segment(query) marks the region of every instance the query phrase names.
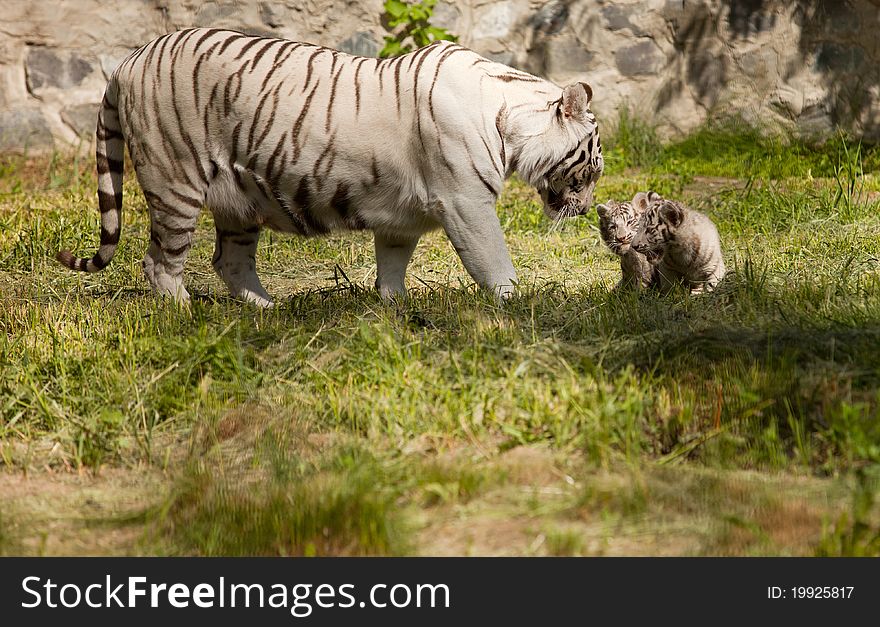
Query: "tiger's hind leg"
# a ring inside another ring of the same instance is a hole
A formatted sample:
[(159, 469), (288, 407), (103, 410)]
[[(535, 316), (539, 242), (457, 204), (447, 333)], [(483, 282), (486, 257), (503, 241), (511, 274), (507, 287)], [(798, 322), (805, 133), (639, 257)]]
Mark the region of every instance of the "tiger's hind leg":
[(232, 296), (262, 307), (272, 307), (273, 301), (262, 285), (256, 271), (255, 256), (261, 228), (255, 224), (246, 224), (215, 211), (216, 242), (212, 265), (217, 273), (227, 286)]
[(149, 209), (151, 221), (150, 245), (143, 262), (143, 269), (148, 281), (157, 293), (171, 297), (178, 302), (185, 303), (189, 301), (189, 295), (183, 284), (183, 268), (192, 243), (197, 220), (203, 202), (194, 197), (194, 191), (180, 192), (173, 189), (164, 189), (159, 193), (144, 189), (144, 193)]

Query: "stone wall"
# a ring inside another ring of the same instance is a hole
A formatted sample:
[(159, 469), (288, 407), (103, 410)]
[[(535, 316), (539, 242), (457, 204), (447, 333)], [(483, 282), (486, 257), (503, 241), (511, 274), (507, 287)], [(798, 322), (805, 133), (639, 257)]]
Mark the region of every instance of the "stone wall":
[[(550, 78), (560, 84), (583, 79), (594, 85), (596, 111), (610, 121), (623, 103), (654, 121), (666, 135), (685, 133), (711, 117), (734, 114), (771, 128), (785, 128), (809, 136), (828, 137), (839, 126), (869, 140), (880, 140), (880, 0), (568, 0), (471, 0), (438, 3), (435, 22), (460, 35), (461, 42), (492, 58)], [(219, 26), (319, 43), (363, 55), (377, 55), (385, 32), (380, 19), (382, 0), (214, 0), (0, 0), (0, 151), (38, 151), (91, 141), (97, 108), (108, 74), (127, 53), (160, 34), (189, 26)]]

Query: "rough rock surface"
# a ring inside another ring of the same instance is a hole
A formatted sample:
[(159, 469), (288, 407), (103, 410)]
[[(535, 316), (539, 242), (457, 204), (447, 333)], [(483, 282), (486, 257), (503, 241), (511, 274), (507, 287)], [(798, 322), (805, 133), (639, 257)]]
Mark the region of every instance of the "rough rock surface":
[[(489, 57), (543, 75), (561, 84), (580, 79), (593, 84), (596, 112), (610, 120), (624, 103), (655, 122), (666, 135), (687, 132), (712, 116), (734, 114), (768, 126), (820, 137), (830, 137), (839, 127), (870, 140), (880, 140), (880, 7), (879, 0), (747, 0), (552, 0), (545, 2), (529, 0), (440, 0), (434, 21), (459, 35), (461, 42)], [(0, 45), (0, 151), (45, 150), (79, 142), (93, 132), (95, 112), (109, 73), (129, 52), (162, 33), (191, 26), (229, 27), (251, 33), (311, 41), (362, 55), (377, 55), (385, 32), (381, 20), (382, 0), (80, 0), (60, 3), (4, 0)]]

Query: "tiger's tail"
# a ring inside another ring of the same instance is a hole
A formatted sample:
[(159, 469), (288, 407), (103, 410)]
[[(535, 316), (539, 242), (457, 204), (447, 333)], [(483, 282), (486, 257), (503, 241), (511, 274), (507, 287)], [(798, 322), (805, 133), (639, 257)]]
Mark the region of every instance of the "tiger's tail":
[(98, 177), (98, 198), (101, 217), (100, 247), (91, 259), (75, 257), (69, 250), (61, 250), (56, 257), (61, 264), (73, 270), (88, 272), (96, 272), (104, 268), (111, 260), (116, 250), (120, 238), (122, 205), (124, 141), (117, 108), (117, 89), (115, 76), (107, 86), (98, 116), (96, 131), (96, 166)]

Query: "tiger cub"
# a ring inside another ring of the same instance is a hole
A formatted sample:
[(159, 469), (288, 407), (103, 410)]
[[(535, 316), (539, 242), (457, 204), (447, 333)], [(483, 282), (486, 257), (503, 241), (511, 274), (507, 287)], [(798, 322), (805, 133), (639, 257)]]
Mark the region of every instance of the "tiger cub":
[(620, 257), (621, 272), (622, 276), (614, 289), (631, 288), (649, 288), (655, 281), (655, 267), (649, 263), (646, 257), (632, 248), (631, 243), (649, 203), (649, 194), (638, 192), (630, 202), (611, 201), (597, 206), (600, 235), (604, 243), (612, 252)]
[(660, 291), (668, 292), (677, 285), (686, 285), (693, 295), (713, 290), (725, 275), (726, 269), (722, 254), (719, 234), (715, 226), (708, 217), (677, 202), (664, 199), (658, 195), (652, 194), (639, 228), (631, 242), (631, 247), (644, 255), (656, 268), (655, 280)]

